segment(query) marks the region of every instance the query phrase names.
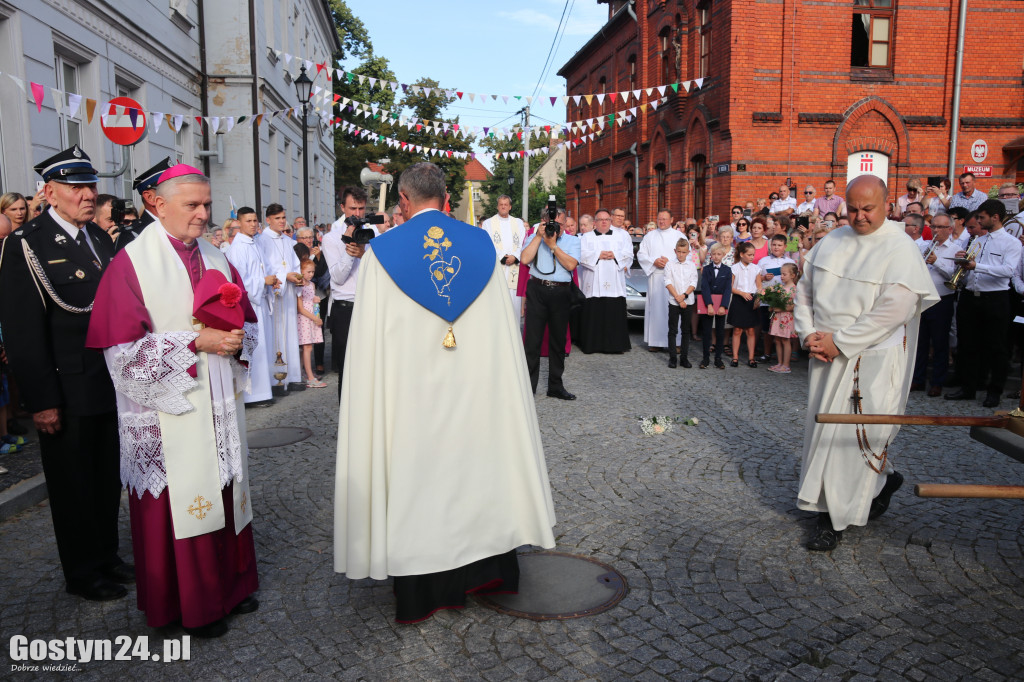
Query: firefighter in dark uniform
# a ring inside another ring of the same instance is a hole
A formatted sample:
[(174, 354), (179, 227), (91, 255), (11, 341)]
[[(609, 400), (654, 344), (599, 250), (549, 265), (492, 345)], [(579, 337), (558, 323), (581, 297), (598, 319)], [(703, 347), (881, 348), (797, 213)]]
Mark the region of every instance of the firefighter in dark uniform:
[(119, 251), (136, 238), (146, 226), (157, 220), (155, 213), (155, 190), (157, 181), (162, 173), (173, 165), (169, 157), (165, 157), (162, 161), (140, 174), (133, 183), (133, 189), (140, 194), (144, 209), (137, 220), (120, 231), (115, 242), (115, 251)]
[(97, 601), (121, 598), (127, 593), (122, 583), (134, 582), (134, 568), (118, 557), (118, 515), (121, 493), (117, 414), (113, 385), (101, 352), (84, 348), (92, 306), (100, 278), (115, 252), (109, 236), (92, 221), (95, 212), (97, 175), (88, 156), (76, 145), (34, 167), (45, 182), (45, 196), (50, 209), (5, 238), (0, 258), (0, 317), (10, 366), (39, 435), (40, 448), (58, 551), (69, 593)]

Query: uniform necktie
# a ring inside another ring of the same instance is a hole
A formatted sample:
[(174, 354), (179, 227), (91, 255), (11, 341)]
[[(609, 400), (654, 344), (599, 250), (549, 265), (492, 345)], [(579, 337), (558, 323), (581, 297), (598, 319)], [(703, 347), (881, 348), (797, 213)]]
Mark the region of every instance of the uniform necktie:
[(88, 242), (84, 229), (79, 229), (75, 242), (84, 250), (84, 252), (97, 268), (98, 269), (103, 269), (96, 254), (92, 250)]

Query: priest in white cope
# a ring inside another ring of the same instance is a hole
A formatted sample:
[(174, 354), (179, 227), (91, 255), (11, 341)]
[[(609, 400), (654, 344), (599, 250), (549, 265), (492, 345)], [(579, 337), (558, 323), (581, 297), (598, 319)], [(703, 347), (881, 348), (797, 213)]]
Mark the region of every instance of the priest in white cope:
[(893, 467), (886, 450), (900, 427), (892, 425), (864, 425), (815, 423), (816, 413), (903, 414), (913, 370), (921, 312), (939, 300), (918, 248), (900, 224), (886, 219), (886, 185), (876, 176), (862, 175), (848, 184), (847, 205), (851, 224), (832, 231), (805, 256), (804, 274), (798, 285), (794, 312), (796, 333), (811, 353), (809, 391), (798, 508), (818, 513), (815, 534), (807, 544), (809, 550), (827, 551), (837, 547), (843, 531), (850, 525), (862, 526), (886, 511), (893, 493), (900, 487), (904, 479)]
[(608, 210), (601, 208), (595, 214), (595, 229), (581, 235), (581, 251), (580, 268), (588, 273), (587, 277), (580, 277), (582, 290), (587, 299), (583, 307), (578, 341), (584, 353), (622, 353), (631, 349), (626, 311), (625, 277), (633, 260), (632, 241), (626, 229), (611, 227), (611, 216)]
[[(256, 241), (267, 275), (275, 275), (279, 285), (267, 285), (266, 289), (271, 315), (269, 336), (274, 344), (270, 350), (273, 360), (269, 368), (271, 376), (283, 368), (275, 364), (280, 353), (288, 375), (283, 381), (287, 391), (305, 391), (305, 384), (302, 380), (297, 327), (297, 303), (299, 291), (303, 283), (299, 269), (299, 261), (294, 249), (295, 242), (282, 233), (288, 226), (285, 209), (277, 203), (268, 205), (266, 212), (266, 228)], [(273, 379), (276, 387), (278, 379)]]
[[(664, 208), (658, 211), (656, 223), (657, 228), (644, 235), (636, 257), (648, 278), (647, 295), (644, 319), (644, 341), (652, 351), (659, 350), (666, 339), (665, 331), (668, 327), (668, 294), (664, 279), (664, 268), (675, 256), (675, 246), (679, 239), (687, 238), (679, 230), (672, 227), (673, 217), (670, 210)], [(679, 344), (680, 334), (676, 331), (675, 346)]]
[(522, 297), (517, 294), (520, 266), (520, 258), (526, 229), (522, 220), (509, 214), (512, 206), (510, 196), (502, 195), (497, 202), (498, 214), (483, 222), (481, 227), (492, 239), (497, 255), (497, 261), (501, 266), (509, 291), (516, 320), (521, 319)]
[(114, 258), (99, 284), (86, 345), (103, 350), (116, 392), (121, 449), (121, 479), (128, 489), (138, 603), (152, 628), (180, 622), (193, 637), (217, 637), (227, 632), (226, 615), (256, 611), (259, 603), (250, 595), (259, 587), (252, 531), (244, 405), (240, 397), (248, 376), (244, 365), (256, 349), (256, 315), (249, 305), (240, 276), (219, 250), (200, 237), (208, 221), (211, 198), (209, 181), (199, 170), (180, 163), (162, 174), (156, 192), (156, 220)]
[(258, 318), (259, 345), (249, 364), (250, 387), (245, 391), (244, 401), (248, 405), (267, 405), (273, 401), (271, 386), (271, 368), (274, 360), (269, 291), (281, 287), (275, 274), (266, 275), (266, 268), (254, 239), (259, 227), (258, 217), (254, 209), (246, 206), (238, 209), (237, 215), (240, 225), (239, 230), (226, 253), (227, 259), (238, 271), (245, 286), (249, 301)]
[[(554, 511), (520, 329), (509, 300), (507, 282), (487, 233), (441, 214), (447, 196), (444, 173), (433, 163), (420, 163), (405, 169), (398, 180), (399, 201), (407, 221), (373, 240), (362, 259), (343, 373), (336, 475), (334, 566), (351, 579), (393, 577), (398, 623), (421, 621), (440, 609), (462, 607), (467, 593), (518, 591), (517, 546), (530, 545), (553, 548)], [(397, 328), (412, 329), (415, 333), (394, 333)]]

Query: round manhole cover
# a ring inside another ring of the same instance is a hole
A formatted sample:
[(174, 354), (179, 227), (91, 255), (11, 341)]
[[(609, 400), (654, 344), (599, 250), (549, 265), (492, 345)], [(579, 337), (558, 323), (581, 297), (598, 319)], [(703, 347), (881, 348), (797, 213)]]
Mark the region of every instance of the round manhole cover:
[(481, 603), (502, 613), (535, 620), (569, 619), (598, 614), (615, 606), (629, 592), (625, 577), (610, 566), (589, 558), (554, 552), (537, 552), (519, 555), (520, 575), (519, 595), (502, 594), (484, 595), (476, 597)]
[(248, 431), (246, 435), (249, 448), (264, 448), (277, 447), (296, 443), (309, 438), (312, 434), (312, 430), (302, 427), (275, 427)]

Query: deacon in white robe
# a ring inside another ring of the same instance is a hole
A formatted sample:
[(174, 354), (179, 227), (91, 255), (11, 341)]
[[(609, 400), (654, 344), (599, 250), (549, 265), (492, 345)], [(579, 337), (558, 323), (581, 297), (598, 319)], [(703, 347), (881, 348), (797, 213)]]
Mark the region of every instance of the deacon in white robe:
[[(398, 622), (420, 621), (439, 609), (460, 607), (470, 591), (518, 590), (517, 546), (553, 547), (554, 511), (520, 329), (509, 302), (506, 278), (495, 262), (493, 245), (487, 234), (438, 212), (445, 199), (444, 174), (432, 163), (419, 163), (403, 171), (398, 186), (403, 214), (414, 217), (374, 240), (362, 258), (343, 374), (336, 476), (334, 567), (352, 579), (394, 577)], [(396, 325), (416, 333), (395, 333)]]
[(286, 366), (287, 376), (283, 381), (289, 391), (305, 390), (305, 383), (302, 379), (297, 327), (297, 298), (303, 282), (299, 269), (299, 261), (294, 249), (295, 242), (282, 233), (288, 223), (284, 209), (278, 204), (271, 204), (267, 209), (266, 219), (267, 227), (256, 241), (267, 275), (275, 275), (279, 283), (278, 287), (268, 285), (265, 289), (265, 294), (268, 298), (271, 315), (270, 337), (272, 341), (270, 350), (273, 359), (268, 369), (275, 386), (278, 380), (271, 376), (281, 369), (276, 365), (277, 353), (281, 353), (282, 359)]
[(632, 263), (633, 254), (632, 241), (626, 230), (612, 227), (610, 215), (602, 209), (595, 214), (595, 229), (580, 236), (581, 248), (580, 270), (588, 273), (586, 278), (580, 277), (581, 289), (587, 298), (582, 311), (579, 336), (576, 340), (584, 353), (620, 353), (630, 350), (630, 345), (626, 305), (625, 277)]
[(891, 496), (904, 480), (887, 457), (887, 447), (898, 431), (899, 426), (816, 424), (816, 413), (854, 413), (858, 407), (863, 414), (902, 414), (905, 408), (914, 364), (920, 313), (939, 299), (917, 247), (900, 224), (885, 219), (886, 186), (875, 176), (861, 176), (848, 185), (847, 204), (852, 224), (832, 231), (805, 256), (804, 274), (798, 285), (794, 314), (797, 335), (812, 354), (798, 507), (819, 513), (815, 534), (807, 546), (811, 550), (830, 550), (838, 544), (843, 530), (852, 525), (864, 525), (887, 510)]
[[(664, 268), (675, 256), (675, 246), (679, 239), (685, 239), (685, 235), (680, 231), (672, 227), (672, 213), (666, 209), (662, 209), (657, 216), (657, 229), (649, 232), (643, 237), (637, 256), (640, 265), (648, 278), (647, 296), (644, 319), (644, 341), (650, 350), (659, 349), (666, 340), (665, 334), (668, 327), (668, 294), (664, 279)], [(679, 345), (680, 336), (677, 331), (675, 345)]]
[(521, 254), (526, 228), (522, 220), (510, 215), (511, 200), (506, 194), (498, 197), (498, 214), (483, 222), (482, 227), (493, 241), (497, 256), (497, 261), (500, 265), (508, 287), (516, 320), (521, 319), (522, 297), (517, 294)]
[(250, 387), (245, 392), (244, 400), (246, 404), (272, 400), (271, 381), (271, 365), (274, 360), (269, 291), (273, 291), (276, 275), (267, 275), (265, 266), (258, 248), (253, 239), (258, 229), (258, 220), (254, 210), (243, 206), (237, 213), (241, 226), (225, 254), (230, 263), (237, 269), (244, 284), (250, 303), (258, 318), (259, 345), (249, 364)]

